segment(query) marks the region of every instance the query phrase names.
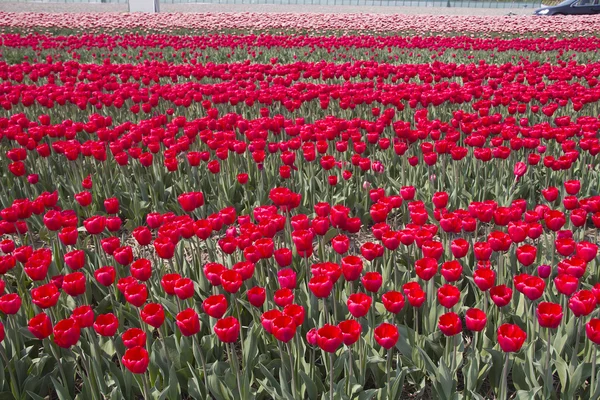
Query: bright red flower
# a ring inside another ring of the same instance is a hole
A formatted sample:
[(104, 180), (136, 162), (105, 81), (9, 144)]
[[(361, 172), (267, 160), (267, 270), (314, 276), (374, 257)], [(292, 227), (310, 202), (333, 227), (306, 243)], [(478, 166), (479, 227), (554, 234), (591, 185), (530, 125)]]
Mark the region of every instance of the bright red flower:
[(387, 323), (382, 323), (374, 329), (374, 337), (378, 344), (387, 350), (388, 350), (395, 346), (399, 338), (399, 333), (398, 328), (394, 325)]
[(185, 336), (191, 336), (197, 334), (200, 330), (200, 323), (198, 314), (193, 309), (189, 308), (179, 312), (176, 316), (176, 323), (181, 332)]
[(497, 333), (498, 342), (503, 352), (518, 352), (521, 348), (527, 337), (526, 333), (518, 326), (513, 324), (503, 324), (498, 328)]
[(339, 347), (343, 342), (343, 334), (341, 329), (337, 326), (326, 324), (321, 328), (317, 330), (317, 342), (319, 347), (323, 350), (330, 353), (334, 353)]
[(135, 374), (141, 374), (145, 373), (148, 367), (149, 363), (149, 355), (146, 349), (140, 346), (136, 346), (138, 347), (129, 348), (124, 354), (121, 360), (124, 366), (131, 372)]
[(231, 343), (236, 342), (238, 338), (240, 333), (240, 325), (238, 321), (235, 317), (230, 316), (226, 318), (218, 320), (214, 327), (214, 331), (217, 336), (221, 342), (226, 343)]
[(80, 328), (78, 324), (75, 319), (71, 318), (67, 318), (60, 321), (54, 326), (53, 331), (54, 337), (54, 341), (59, 347), (64, 348), (69, 348), (74, 345), (79, 341), (80, 335)]

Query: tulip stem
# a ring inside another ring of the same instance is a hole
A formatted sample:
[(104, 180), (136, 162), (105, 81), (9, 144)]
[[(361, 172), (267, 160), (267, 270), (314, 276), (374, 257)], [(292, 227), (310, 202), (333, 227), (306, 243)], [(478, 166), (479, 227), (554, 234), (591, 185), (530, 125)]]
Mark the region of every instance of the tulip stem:
[(578, 350), (581, 333), (582, 325), (582, 318), (579, 317), (578, 320), (577, 325), (578, 323), (577, 333), (574, 347), (573, 352), (571, 358), (571, 365), (574, 365), (578, 359)]
[(329, 394), (330, 400), (332, 400), (334, 399), (333, 388), (333, 380), (334, 376), (333, 371), (333, 352), (331, 352), (329, 353), (330, 365), (330, 369), (329, 373), (330, 377), (330, 390)]
[(290, 371), (291, 377), (292, 390), (292, 394), (293, 398), (297, 398), (296, 393), (296, 388), (295, 371), (294, 364), (295, 364), (293, 356), (293, 351), (291, 342), (289, 342), (285, 345), (287, 345), (287, 349), (289, 354), (290, 365), (291, 369)]
[(452, 341), (453, 339), (453, 355), (451, 367), (451, 370), (453, 374), (457, 366), (456, 364), (457, 358), (457, 349), (458, 345), (457, 336), (459, 335), (454, 335)]
[(230, 360), (231, 361), (233, 370), (235, 371), (236, 379), (237, 384), (240, 397), (240, 399), (241, 399), (245, 398), (242, 395), (242, 389), (240, 379), (240, 372), (238, 367), (237, 362), (235, 351), (233, 345), (233, 343), (228, 344), (230, 345), (226, 345), (229, 349), (231, 353)]
[(5, 368), (8, 369), (10, 377), (10, 385), (11, 391), (14, 397), (16, 398), (20, 398), (20, 392), (18, 387), (17, 382), (13, 368), (11, 368), (9, 359), (7, 358), (6, 353), (3, 346), (0, 343), (0, 355), (2, 358), (4, 365)]
[(57, 364), (61, 377), (63, 381), (63, 386), (67, 388), (68, 390), (68, 384), (63, 366), (62, 365), (60, 356), (56, 349), (54, 344), (50, 342), (50, 348), (52, 353), (56, 360)]
[(506, 400), (507, 398), (507, 394), (508, 388), (507, 381), (509, 366), (509, 353), (505, 353), (505, 361), (503, 369), (502, 377), (499, 400)]
[(353, 366), (352, 351), (350, 347), (349, 346), (347, 350), (349, 355), (348, 362), (348, 371), (346, 383), (346, 387), (348, 396), (351, 397), (351, 391), (350, 393), (351, 383), (351, 378), (353, 374)]
[(387, 398), (391, 398), (390, 394), (391, 390), (391, 378), (392, 356), (392, 348), (390, 348), (389, 350), (388, 348), (387, 361), (387, 369), (386, 367), (387, 373), (387, 378), (386, 387), (387, 385), (386, 396)]
[(207, 377), (207, 371), (205, 359), (202, 348), (197, 341), (195, 335), (193, 335), (192, 338), (193, 346), (197, 348), (199, 353), (203, 371), (204, 384), (206, 389), (208, 395), (209, 391)]
[[(548, 386), (548, 382), (550, 382), (550, 388), (552, 388), (552, 371), (550, 368), (550, 357), (552, 357), (552, 355), (550, 345), (550, 341), (552, 337), (552, 332), (550, 328), (546, 328), (548, 331), (548, 341), (546, 344), (546, 365), (544, 366), (544, 370), (548, 375), (547, 379), (546, 386)], [(552, 389), (550, 389), (550, 392), (552, 392)]]
[(143, 373), (142, 376), (143, 386), (144, 398), (147, 399), (151, 399), (151, 391), (149, 385), (148, 378), (146, 373)]
[(591, 373), (590, 390), (590, 398), (593, 398), (593, 396), (595, 392), (595, 385), (596, 371), (597, 351), (597, 345), (592, 345), (594, 346), (592, 358), (592, 369)]
[(314, 380), (315, 376), (315, 355), (316, 351), (314, 346), (313, 345), (311, 350), (310, 367), (310, 374), (311, 380), (315, 381)]

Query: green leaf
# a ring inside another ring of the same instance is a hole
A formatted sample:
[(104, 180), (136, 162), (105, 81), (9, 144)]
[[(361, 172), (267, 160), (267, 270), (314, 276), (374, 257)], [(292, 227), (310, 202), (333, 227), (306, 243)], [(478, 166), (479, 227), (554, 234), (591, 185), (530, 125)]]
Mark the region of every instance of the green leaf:
[[(442, 390), (444, 398), (449, 400), (452, 398), (452, 394), (455, 390), (455, 382), (449, 368), (445, 363), (443, 359), (440, 360), (440, 365), (438, 369), (439, 385)], [(442, 393), (438, 393), (439, 396)]]
[(561, 357), (557, 355), (555, 362), (554, 360), (554, 365), (556, 369), (561, 384), (562, 392), (563, 393), (565, 393), (567, 389), (568, 381), (568, 367), (566, 363)]
[(298, 371), (304, 383), (308, 395), (307, 397), (312, 399), (316, 399), (318, 396), (318, 391), (317, 387), (313, 381), (308, 374), (307, 375), (304, 371), (300, 370), (301, 371)]
[(70, 395), (68, 390), (63, 386), (62, 386), (60, 382), (52, 376), (49, 378), (51, 378), (54, 388), (56, 391), (57, 395), (60, 400), (70, 400), (72, 399)]
[(44, 398), (30, 391), (26, 391), (28, 395), (29, 396), (34, 400), (44, 400)]
[(378, 389), (370, 389), (360, 393), (358, 397), (358, 400), (370, 400), (375, 399), (379, 391)]
[(535, 399), (537, 394), (542, 388), (541, 386), (537, 386), (528, 391), (522, 390), (517, 391), (516, 396), (515, 398), (521, 400), (528, 400)]

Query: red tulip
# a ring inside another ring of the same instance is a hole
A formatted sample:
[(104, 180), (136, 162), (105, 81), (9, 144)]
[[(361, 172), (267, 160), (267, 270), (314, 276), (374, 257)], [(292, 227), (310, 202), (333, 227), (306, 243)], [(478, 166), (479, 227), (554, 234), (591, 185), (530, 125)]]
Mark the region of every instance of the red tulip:
[(314, 295), (319, 298), (325, 298), (329, 296), (332, 290), (333, 285), (329, 277), (325, 275), (315, 276), (311, 278), (308, 284), (309, 288)]
[(548, 188), (541, 190), (542, 194), (546, 200), (546, 201), (550, 202), (554, 202), (558, 197), (559, 193), (558, 189), (555, 187), (548, 187)]
[(496, 277), (496, 274), (494, 270), (487, 268), (477, 268), (473, 273), (473, 279), (478, 288), (482, 291), (486, 291), (490, 289), (494, 285)]
[(235, 317), (230, 316), (226, 318), (218, 320), (214, 327), (214, 331), (217, 336), (221, 342), (227, 343), (231, 343), (236, 342), (238, 338), (240, 333), (240, 325), (238, 321)]
[(589, 339), (594, 343), (598, 345), (600, 345), (600, 319), (594, 318), (593, 317), (586, 325), (586, 334)]
[(191, 336), (197, 334), (200, 330), (200, 323), (198, 315), (193, 309), (189, 308), (179, 312), (176, 316), (176, 323), (181, 332), (185, 336)]
[(405, 302), (403, 295), (399, 292), (395, 291), (388, 291), (382, 296), (382, 300), (383, 304), (387, 311), (392, 312), (390, 313), (396, 314), (400, 312), (404, 306)]
[(144, 306), (140, 312), (140, 316), (145, 323), (155, 328), (159, 328), (163, 324), (165, 317), (164, 309), (162, 305), (155, 303), (149, 303)]
[(95, 331), (99, 334), (103, 336), (113, 336), (116, 332), (119, 326), (119, 322), (116, 316), (111, 313), (106, 314), (102, 314), (97, 317), (93, 325)]
[(68, 267), (73, 270), (78, 270), (82, 268), (85, 264), (85, 252), (82, 250), (74, 250), (64, 255), (64, 260)]
[(571, 296), (577, 289), (579, 281), (575, 276), (569, 275), (563, 273), (558, 275), (554, 279), (554, 283), (556, 288), (558, 292), (566, 296)]
[(462, 323), (459, 316), (456, 313), (450, 312), (439, 317), (438, 326), (440, 330), (446, 336), (453, 336), (462, 332)]
[[(54, 306), (57, 304), (60, 293), (57, 287), (53, 283), (50, 283), (37, 287), (31, 290), (31, 299), (32, 303), (43, 309), (46, 309)], [(2, 304), (0, 302), (0, 310), (8, 314), (10, 314), (9, 312), (5, 312), (2, 308)], [(4, 295), (0, 300), (1, 301), (7, 296), (11, 295)], [(20, 305), (20, 298), (18, 301)]]
[(51, 321), (47, 314), (42, 312), (29, 320), (28, 327), (29, 331), (37, 338), (41, 340), (45, 339), (52, 334), (53, 329)]
[(146, 349), (140, 346), (136, 346), (138, 347), (129, 348), (124, 354), (122, 358), (122, 362), (125, 367), (131, 372), (135, 374), (141, 374), (145, 373), (148, 367), (149, 363), (149, 355)]
[(242, 278), (239, 272), (232, 270), (226, 270), (221, 273), (220, 280), (221, 284), (226, 291), (230, 293), (235, 293), (239, 290), (243, 283)]
[(423, 258), (415, 261), (415, 270), (417, 275), (423, 280), (428, 281), (434, 277), (438, 269), (438, 265), (436, 259), (432, 258)]
[(77, 323), (80, 329), (88, 328), (93, 326), (94, 320), (94, 312), (91, 306), (85, 305), (78, 307), (74, 309), (71, 316)]
[(353, 317), (358, 318), (365, 316), (367, 314), (372, 303), (371, 297), (363, 293), (357, 293), (350, 295), (347, 301), (348, 310), (352, 315)]
[(497, 332), (498, 342), (503, 352), (518, 352), (521, 348), (527, 337), (526, 333), (522, 330), (519, 326), (511, 324), (503, 324), (498, 328)]
[(272, 333), (272, 326), (273, 320), (282, 315), (282, 312), (276, 309), (272, 310), (271, 310), (264, 312), (261, 316), (261, 323), (263, 327), (267, 332)]
[(444, 307), (449, 309), (456, 305), (460, 299), (460, 290), (456, 287), (452, 285), (446, 284), (438, 288), (437, 294), (438, 302)]
[(117, 214), (119, 211), (119, 200), (116, 198), (111, 198), (104, 200), (104, 206), (107, 214)]
[(144, 282), (150, 279), (152, 273), (152, 269), (151, 262), (146, 259), (142, 258), (137, 260), (130, 265), (130, 272), (133, 277), (140, 281)]
[(54, 341), (59, 347), (64, 348), (69, 348), (74, 345), (79, 341), (80, 335), (80, 328), (77, 322), (72, 318), (68, 318), (60, 321), (55, 325), (53, 329), (54, 337)]
[(74, 272), (64, 276), (62, 284), (62, 288), (69, 296), (76, 297), (85, 293), (86, 289), (86, 282), (85, 275), (80, 272)]
[(276, 305), (280, 307), (284, 307), (292, 303), (293, 303), (294, 297), (293, 291), (288, 288), (281, 288), (283, 289), (276, 290), (274, 294), (273, 299)]
[(406, 295), (410, 305), (413, 307), (418, 308), (422, 306), (422, 305), (425, 301), (426, 297), (425, 292), (421, 289), (411, 289)]
[(556, 329), (560, 325), (563, 315), (562, 307), (558, 304), (549, 302), (542, 302), (538, 304), (536, 311), (536, 315), (539, 323), (541, 327)]
[(343, 342), (343, 337), (342, 330), (337, 326), (326, 324), (322, 328), (318, 329), (317, 334), (317, 342), (319, 347), (323, 350), (330, 353), (334, 353), (339, 347)]
[(286, 269), (279, 270), (277, 274), (278, 281), (281, 288), (294, 289), (296, 288), (296, 284), (297, 274), (293, 269), (289, 268), (284, 268)]
[(531, 245), (526, 244), (517, 248), (516, 253), (517, 258), (520, 263), (525, 266), (530, 266), (535, 260), (537, 253), (537, 248)]
[(349, 320), (343, 321), (338, 324), (338, 326), (342, 332), (343, 337), (343, 341), (346, 346), (350, 346), (358, 341), (362, 332), (362, 328), (360, 324), (355, 320), (351, 319)]
[(357, 280), (362, 272), (363, 268), (363, 262), (359, 257), (355, 256), (347, 256), (342, 259), (342, 273), (344, 274), (344, 278), (348, 281), (353, 281)]
[(467, 329), (476, 332), (480, 331), (484, 329), (487, 322), (487, 317), (485, 313), (481, 310), (477, 308), (472, 308), (466, 311), (465, 317), (465, 321)]
[(124, 346), (129, 349), (133, 348), (138, 346), (145, 347), (146, 343), (146, 333), (142, 329), (136, 328), (130, 328), (124, 332), (121, 336)]
[(175, 283), (173, 290), (178, 298), (182, 300), (185, 300), (192, 297), (194, 294), (195, 289), (194, 288), (194, 284), (192, 280), (188, 278), (179, 278)]
[(374, 329), (374, 337), (378, 344), (387, 350), (388, 350), (395, 346), (399, 338), (398, 328), (394, 325), (387, 323), (383, 323)]
[(130, 304), (136, 307), (141, 307), (146, 301), (148, 297), (148, 290), (145, 284), (137, 283), (137, 282), (133, 282), (127, 286), (123, 293), (126, 301)]
[(258, 287), (257, 286), (250, 289), (246, 292), (247, 297), (250, 304), (257, 308), (262, 307), (266, 299), (266, 292), (264, 288)]
[(154, 247), (157, 254), (160, 258), (165, 259), (170, 259), (174, 256), (175, 248), (175, 244), (168, 238), (164, 237), (160, 237), (154, 240)]
[[(70, 245), (76, 245), (78, 236), (78, 231), (76, 227), (64, 227), (58, 234), (59, 238), (61, 241), (65, 246)], [(7, 252), (3, 250), (3, 252), (7, 253), (11, 252)]]
[(366, 291), (374, 293), (378, 292), (383, 283), (381, 274), (377, 272), (367, 272), (361, 279), (362, 284)]
[(505, 285), (498, 285), (500, 286), (495, 286), (490, 289), (489, 293), (492, 300), (497, 307), (503, 307), (509, 304), (512, 298), (512, 289), (511, 289)]
[(460, 279), (462, 274), (463, 268), (461, 264), (456, 260), (452, 260), (442, 264), (441, 270), (441, 274), (447, 282), (454, 282)]
[(145, 246), (151, 243), (152, 239), (152, 234), (149, 228), (148, 228), (144, 226), (142, 226), (135, 228), (132, 232), (133, 236), (140, 246)]
[(272, 254), (274, 254), (275, 260), (280, 267), (288, 267), (292, 262), (292, 251), (286, 248), (282, 248), (277, 250)]
[(575, 195), (579, 192), (581, 185), (579, 180), (568, 180), (570, 181), (565, 181), (564, 184), (566, 192), (570, 195)]
[(593, 293), (589, 290), (580, 290), (573, 295), (569, 300), (569, 307), (573, 313), (576, 317), (585, 316), (589, 315), (596, 307), (596, 298)]
[(292, 317), (285, 315), (281, 315), (273, 320), (272, 323), (271, 332), (275, 337), (278, 340), (285, 343), (289, 342), (294, 336), (296, 332), (297, 327)]
[(94, 216), (89, 218), (84, 221), (84, 226), (87, 232), (93, 235), (100, 234), (105, 229), (106, 223), (106, 217), (102, 216)]

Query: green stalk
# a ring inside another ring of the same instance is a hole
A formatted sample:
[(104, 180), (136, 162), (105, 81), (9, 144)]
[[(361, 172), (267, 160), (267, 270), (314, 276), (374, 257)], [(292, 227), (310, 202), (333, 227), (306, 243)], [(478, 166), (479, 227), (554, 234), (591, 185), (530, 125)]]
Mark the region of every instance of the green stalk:
[(590, 386), (590, 398), (592, 397), (595, 391), (595, 385), (596, 371), (597, 351), (597, 345), (594, 345), (593, 353), (592, 358), (592, 368)]
[(329, 370), (330, 378), (330, 384), (329, 391), (330, 397), (329, 395), (330, 400), (332, 400), (334, 399), (333, 388), (333, 353), (331, 352), (329, 353), (330, 365), (330, 372)]
[(391, 377), (392, 357), (392, 348), (390, 348), (389, 350), (388, 348), (387, 361), (387, 368), (386, 366), (387, 374), (387, 378), (386, 386), (387, 384), (386, 394), (387, 398), (392, 398), (390, 397), (391, 389)]
[(503, 369), (502, 378), (501, 383), (499, 400), (506, 400), (507, 398), (508, 393), (507, 380), (509, 368), (509, 353), (505, 353), (505, 361)]

